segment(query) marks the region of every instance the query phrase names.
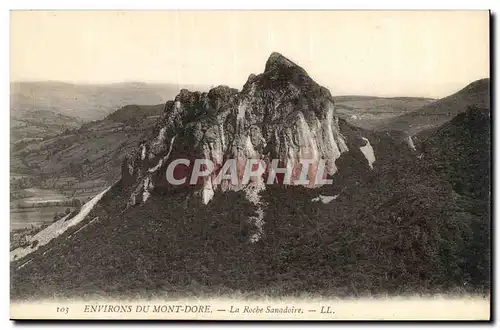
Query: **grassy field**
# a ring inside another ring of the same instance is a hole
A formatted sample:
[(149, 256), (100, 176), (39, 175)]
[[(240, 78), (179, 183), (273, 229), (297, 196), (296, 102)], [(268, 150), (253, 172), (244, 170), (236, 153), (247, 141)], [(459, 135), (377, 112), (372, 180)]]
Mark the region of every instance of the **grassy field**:
[(51, 223), (54, 219), (55, 213), (59, 213), (64, 212), (67, 207), (61, 206), (52, 206), (48, 207), (40, 207), (25, 209), (12, 209), (10, 215), (10, 221), (11, 231), (18, 229), (34, 227), (39, 226), (46, 223)]
[(76, 198), (83, 204), (102, 190), (102, 186), (90, 186), (91, 183), (86, 183), (90, 187), (85, 187), (85, 183), (83, 183), (83, 188), (79, 188), (78, 186), (74, 189), (66, 191), (61, 190), (34, 188), (28, 188), (17, 190), (15, 194), (10, 194), (20, 198), (11, 199), (10, 222), (10, 231), (26, 228), (37, 227), (52, 222), (56, 214), (64, 213), (68, 207), (71, 211), (75, 208), (73, 204)]

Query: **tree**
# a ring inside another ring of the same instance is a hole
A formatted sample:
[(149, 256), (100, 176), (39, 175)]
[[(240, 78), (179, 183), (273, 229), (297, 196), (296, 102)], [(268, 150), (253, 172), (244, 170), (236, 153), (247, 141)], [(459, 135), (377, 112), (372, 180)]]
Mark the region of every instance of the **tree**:
[(76, 208), (79, 209), (81, 206), (81, 201), (77, 198), (73, 198), (72, 201), (71, 205)]

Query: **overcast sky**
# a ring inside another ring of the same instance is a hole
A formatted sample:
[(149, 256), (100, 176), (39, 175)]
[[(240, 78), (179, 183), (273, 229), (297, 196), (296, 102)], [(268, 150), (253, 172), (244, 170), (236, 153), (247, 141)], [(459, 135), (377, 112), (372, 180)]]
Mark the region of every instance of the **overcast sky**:
[(77, 11), (44, 12), (40, 11), (11, 12), (11, 80), (55, 80), (79, 83), (102, 83), (134, 81), (213, 85), (225, 84), (240, 89), (250, 73), (262, 73), (267, 57), (274, 51), (279, 52), (303, 67), (314, 80), (330, 89), (333, 95), (358, 94), (362, 95), (442, 97), (452, 93), (474, 80), (489, 76), (489, 32), (488, 11), (469, 12), (451, 11), (427, 12), (393, 12), (304, 11), (269, 12), (259, 11), (191, 12), (157, 11), (153, 12)]

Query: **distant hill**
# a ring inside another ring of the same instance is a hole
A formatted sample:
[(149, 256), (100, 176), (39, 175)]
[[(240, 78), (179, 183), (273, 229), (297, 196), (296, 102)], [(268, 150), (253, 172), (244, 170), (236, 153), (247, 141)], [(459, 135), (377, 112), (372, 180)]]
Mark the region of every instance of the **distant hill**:
[(79, 118), (64, 115), (47, 110), (34, 110), (25, 113), (21, 116), (11, 116), (10, 125), (12, 142), (25, 142), (34, 139), (40, 139), (44, 137), (57, 135), (67, 129), (73, 129), (79, 127), (84, 121)]
[(42, 139), (34, 139), (18, 141), (11, 150), (11, 171), (15, 173), (23, 173), (41, 178), (50, 178), (56, 181), (61, 178), (74, 178), (83, 181), (93, 180), (111, 182), (119, 178), (119, 170), (124, 156), (139, 144), (141, 140), (146, 138), (164, 108), (163, 104), (153, 106), (131, 105), (119, 109), (111, 114), (107, 118), (82, 124), (80, 128), (66, 129), (60, 134)]
[(379, 96), (359, 95), (341, 95), (337, 96), (333, 96), (334, 100), (338, 103), (341, 103), (353, 101), (355, 102), (362, 101), (371, 101), (384, 100), (407, 101), (418, 101), (416, 100), (425, 101), (431, 101), (435, 100), (431, 98), (419, 97), (408, 97), (404, 96), (398, 97), (383, 97)]
[(474, 106), (490, 109), (490, 78), (484, 78), (471, 83), (461, 90), (449, 96), (428, 104), (414, 111), (382, 122), (376, 128), (380, 130), (385, 130), (389, 129), (405, 131), (412, 135), (421, 131), (437, 127), (448, 121), (457, 115), (466, 111), (469, 106)]
[(380, 97), (356, 95), (346, 95), (344, 96), (337, 96), (333, 97), (335, 104), (336, 114), (350, 123), (359, 127), (367, 129), (373, 129), (379, 125), (384, 121), (416, 110), (435, 101), (434, 99), (418, 97)]
[(86, 120), (93, 120), (102, 119), (120, 107), (131, 104), (159, 104), (174, 98), (182, 88), (201, 90), (204, 86), (197, 86), (170, 84), (153, 84), (137, 82), (108, 84), (107, 85), (75, 84), (48, 81), (46, 82), (17, 82), (11, 83), (11, 110), (15, 114), (38, 110), (48, 110), (53, 112)]
[(163, 103), (158, 105), (127, 105), (121, 108), (107, 116), (105, 120), (110, 120), (115, 122), (128, 123), (133, 123), (141, 120), (150, 116), (159, 116), (163, 111), (165, 106)]
[(103, 85), (81, 84), (72, 84), (63, 82), (46, 81), (42, 82), (14, 82), (10, 83), (11, 135), (11, 140), (16, 141), (23, 138), (38, 138), (50, 136), (60, 133), (67, 129), (72, 129), (79, 126), (84, 122), (103, 119), (117, 109), (132, 104), (139, 104), (150, 105), (161, 104), (174, 98), (182, 88), (199, 90), (208, 89), (204, 86), (190, 85), (164, 84), (153, 84), (137, 82), (118, 83)]

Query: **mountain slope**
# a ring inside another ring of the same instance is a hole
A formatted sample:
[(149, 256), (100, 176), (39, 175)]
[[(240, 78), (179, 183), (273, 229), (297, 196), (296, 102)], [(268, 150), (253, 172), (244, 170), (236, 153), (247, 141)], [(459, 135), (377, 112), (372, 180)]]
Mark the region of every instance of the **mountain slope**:
[(164, 110), (164, 105), (163, 104), (159, 105), (127, 105), (117, 110), (109, 115), (105, 119), (107, 120), (124, 123), (129, 125), (133, 125), (148, 117), (155, 116), (160, 116)]
[[(397, 293), (489, 292), (488, 208), (477, 195), (455, 190), (455, 184), (448, 174), (435, 164), (443, 161), (453, 167), (456, 158), (446, 156), (440, 160), (432, 148), (446, 137), (444, 144), (474, 149), (485, 148), (480, 139), (469, 139), (467, 134), (437, 134), (425, 150), (412, 147), (406, 134), (398, 131), (371, 132), (354, 126), (336, 117), (330, 92), (313, 81), (302, 68), (277, 53), (271, 55), (262, 74), (250, 76), (241, 92), (220, 86), (206, 93), (181, 91), (174, 101), (168, 103), (151, 134), (122, 164), (122, 177), (102, 198), (83, 221), (25, 257), (11, 263), (11, 299), (92, 295), (114, 297), (122, 295), (161, 298), (179, 295), (262, 294), (273, 296), (310, 293), (334, 296)], [(193, 185), (169, 186), (165, 180), (165, 165), (180, 157), (203, 157), (215, 161), (231, 157), (238, 159), (276, 157), (285, 162), (306, 157), (329, 160), (328, 174), (334, 181), (332, 185), (261, 185), (259, 178), (247, 184), (216, 184), (209, 176)], [(489, 122), (482, 120), (470, 130), (478, 133), (487, 131)], [(468, 127), (477, 121), (459, 117), (453, 125)], [(317, 203), (319, 195), (332, 197)]]
[(76, 178), (80, 181), (89, 181), (93, 180), (104, 181), (103, 186), (108, 185), (119, 179), (121, 162), (125, 155), (138, 146), (140, 141), (147, 138), (159, 115), (163, 111), (164, 105), (160, 104), (154, 106), (130, 105), (117, 110), (105, 119), (84, 124), (79, 129), (69, 130), (54, 137), (23, 143), (16, 143), (11, 150), (11, 171), (15, 173), (22, 173), (39, 177), (41, 181), (45, 178), (53, 180), (59, 178)]
[(427, 132), (421, 132), (417, 137), (419, 144), (419, 148), (422, 152), (424, 157), (428, 157), (429, 166), (434, 170), (443, 172), (450, 182), (453, 182), (455, 191), (460, 194), (488, 201), (491, 193), (490, 179), (491, 165), (491, 142), (490, 109), (472, 106), (465, 112), (458, 115), (449, 122), (440, 127), (429, 137)]
[(82, 125), (84, 121), (78, 118), (68, 116), (45, 110), (35, 110), (30, 112), (15, 116), (11, 116), (10, 121), (10, 135), (11, 143), (23, 143), (35, 139), (41, 139), (48, 136), (54, 136), (61, 133), (67, 129), (74, 129)]
[(412, 135), (421, 131), (437, 127), (448, 121), (458, 114), (466, 111), (469, 106), (474, 106), (490, 109), (490, 79), (486, 78), (475, 81), (456, 93), (426, 105), (419, 109), (409, 113), (387, 120), (376, 128), (382, 130), (391, 129), (404, 131)]

